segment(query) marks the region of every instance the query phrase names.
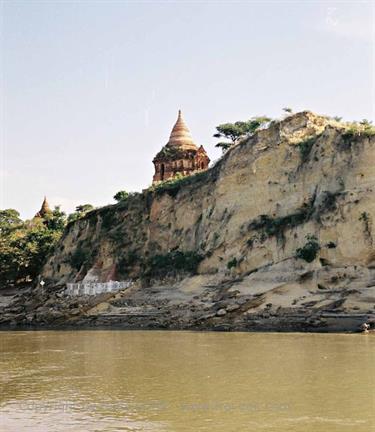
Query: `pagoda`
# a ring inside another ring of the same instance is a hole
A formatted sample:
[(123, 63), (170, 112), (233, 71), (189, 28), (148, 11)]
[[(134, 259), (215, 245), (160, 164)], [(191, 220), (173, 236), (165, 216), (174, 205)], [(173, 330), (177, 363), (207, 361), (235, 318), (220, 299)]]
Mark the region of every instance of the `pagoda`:
[(34, 217), (35, 218), (43, 218), (43, 219), (49, 214), (51, 214), (51, 210), (46, 198), (45, 196), (41, 207), (41, 208), (38, 212)]
[(198, 147), (194, 142), (192, 138), (189, 130), (182, 116), (181, 110), (179, 110), (177, 120), (173, 128), (168, 142), (155, 157), (153, 161), (155, 168), (155, 173), (153, 177), (153, 183), (157, 183), (163, 181), (179, 176), (187, 176), (207, 169), (209, 164), (210, 160), (203, 146)]

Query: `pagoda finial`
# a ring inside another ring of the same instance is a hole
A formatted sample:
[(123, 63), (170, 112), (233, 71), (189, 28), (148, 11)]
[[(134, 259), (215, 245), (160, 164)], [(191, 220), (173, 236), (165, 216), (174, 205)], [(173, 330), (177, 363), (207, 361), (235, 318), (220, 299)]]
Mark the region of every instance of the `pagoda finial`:
[(49, 213), (51, 213), (51, 210), (46, 197), (45, 195), (44, 198), (41, 208), (37, 214), (36, 213), (35, 217), (43, 218)]
[(167, 146), (172, 147), (177, 147), (183, 149), (197, 149), (197, 147), (194, 143), (189, 130), (183, 118), (181, 108), (178, 111), (178, 117), (176, 122), (172, 130)]

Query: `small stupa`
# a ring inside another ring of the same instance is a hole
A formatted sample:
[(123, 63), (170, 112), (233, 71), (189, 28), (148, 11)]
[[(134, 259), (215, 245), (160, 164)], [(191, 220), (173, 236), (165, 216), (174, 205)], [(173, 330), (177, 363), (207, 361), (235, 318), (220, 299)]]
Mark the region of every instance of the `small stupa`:
[(155, 173), (153, 179), (153, 183), (167, 180), (177, 176), (175, 175), (186, 176), (207, 169), (209, 164), (210, 160), (203, 146), (198, 147), (194, 142), (187, 126), (182, 116), (181, 110), (179, 110), (177, 120), (173, 128), (167, 143), (155, 157), (153, 161), (155, 168)]
[(40, 210), (38, 211), (34, 217), (37, 218), (45, 218), (46, 216), (47, 215), (51, 213), (51, 210), (47, 200), (45, 196)]

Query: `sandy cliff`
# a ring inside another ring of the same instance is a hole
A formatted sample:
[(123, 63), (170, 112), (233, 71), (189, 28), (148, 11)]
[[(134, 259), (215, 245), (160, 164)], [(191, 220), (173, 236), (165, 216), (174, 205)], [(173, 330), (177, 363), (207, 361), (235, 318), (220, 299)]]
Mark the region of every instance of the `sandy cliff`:
[[(373, 221), (375, 216), (375, 137), (365, 133), (348, 129), (346, 125), (306, 111), (286, 118), (233, 147), (215, 166), (203, 174), (136, 195), (122, 203), (96, 210), (68, 227), (53, 256), (49, 258), (42, 275), (47, 284), (44, 289), (38, 288), (22, 300), (27, 307), (13, 307), (19, 322), (82, 325), (118, 325), (126, 327), (141, 327), (312, 330), (353, 329), (375, 312), (375, 259)], [(116, 294), (67, 300), (61, 293), (67, 282), (83, 281), (133, 280), (132, 286)]]

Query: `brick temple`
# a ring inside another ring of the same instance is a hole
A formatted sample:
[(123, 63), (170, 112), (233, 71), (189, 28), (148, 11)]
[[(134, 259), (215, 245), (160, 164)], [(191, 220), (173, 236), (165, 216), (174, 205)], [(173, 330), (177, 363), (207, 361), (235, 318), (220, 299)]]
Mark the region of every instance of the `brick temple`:
[(168, 142), (155, 157), (153, 161), (155, 168), (155, 173), (153, 179), (153, 183), (171, 179), (177, 175), (187, 176), (207, 169), (209, 164), (210, 160), (203, 146), (198, 147), (194, 142), (192, 138), (189, 130), (183, 118), (180, 109), (176, 123), (173, 128)]

